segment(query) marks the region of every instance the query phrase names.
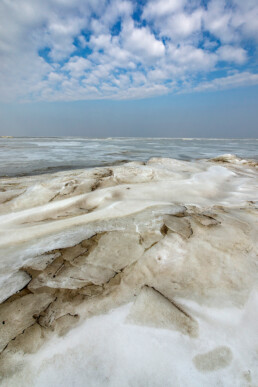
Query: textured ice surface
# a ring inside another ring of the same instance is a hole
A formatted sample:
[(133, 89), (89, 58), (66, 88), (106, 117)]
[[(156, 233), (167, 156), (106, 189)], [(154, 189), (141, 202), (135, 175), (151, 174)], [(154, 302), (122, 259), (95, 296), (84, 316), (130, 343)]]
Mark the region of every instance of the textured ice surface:
[(61, 172), (50, 175), (1, 179), (0, 206), (0, 380), (7, 386), (149, 386), (255, 386), (258, 380), (257, 355), (258, 351), (257, 238), (257, 168), (256, 163), (226, 155), (213, 160), (189, 162), (170, 159), (153, 158), (146, 164), (134, 162), (120, 166)]

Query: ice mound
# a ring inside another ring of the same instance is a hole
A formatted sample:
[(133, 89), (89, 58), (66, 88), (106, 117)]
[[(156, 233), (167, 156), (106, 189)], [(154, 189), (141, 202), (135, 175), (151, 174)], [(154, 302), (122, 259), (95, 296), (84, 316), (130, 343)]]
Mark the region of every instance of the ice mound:
[(239, 165), (239, 164), (248, 165), (252, 167), (258, 167), (258, 162), (255, 160), (247, 160), (240, 158), (235, 155), (231, 154), (224, 154), (222, 155), (211, 159), (211, 161), (221, 163), (229, 163)]
[(7, 386), (139, 386), (198, 386), (211, 385), (244, 386), (255, 385), (258, 379), (257, 355), (258, 351), (257, 312), (258, 308), (257, 223), (257, 170), (253, 164), (229, 162), (219, 160), (187, 162), (170, 159), (153, 158), (147, 164), (136, 162), (110, 168), (99, 168), (20, 178), (6, 178), (1, 180), (0, 205), (0, 381)]

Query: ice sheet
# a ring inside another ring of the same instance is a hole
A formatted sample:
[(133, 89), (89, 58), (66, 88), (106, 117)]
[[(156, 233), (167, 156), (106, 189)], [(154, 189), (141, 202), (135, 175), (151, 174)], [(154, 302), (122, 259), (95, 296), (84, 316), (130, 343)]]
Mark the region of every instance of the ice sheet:
[(255, 385), (258, 377), (257, 362), (258, 345), (257, 314), (258, 307), (257, 284), (257, 192), (258, 184), (256, 163), (229, 155), (212, 160), (202, 160), (190, 162), (164, 158), (153, 158), (147, 163), (133, 162), (120, 166), (71, 171), (39, 176), (1, 179), (0, 231), (0, 375), (3, 385), (60, 386), (106, 386), (202, 386), (211, 385), (244, 386)]

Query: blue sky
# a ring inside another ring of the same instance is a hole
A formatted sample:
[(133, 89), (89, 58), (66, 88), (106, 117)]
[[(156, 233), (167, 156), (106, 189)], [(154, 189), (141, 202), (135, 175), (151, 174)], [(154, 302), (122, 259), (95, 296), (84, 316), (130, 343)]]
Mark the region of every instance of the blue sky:
[[(94, 110), (96, 123), (104, 119), (94, 131), (100, 136), (109, 135), (114, 129), (111, 125), (120, 126), (121, 135), (136, 135), (137, 119), (139, 127), (153, 115), (153, 109), (163, 126), (159, 130), (166, 135), (171, 131), (170, 123), (177, 120), (185, 128), (199, 136), (198, 119), (194, 127), (187, 120), (199, 111), (199, 126), (205, 125), (208, 112), (218, 124), (229, 114), (222, 107), (234, 105), (235, 117), (227, 117), (229, 136), (233, 125), (240, 131), (239, 115), (248, 122), (245, 129), (248, 136), (257, 136), (257, 118), (256, 114), (258, 79), (257, 62), (258, 20), (258, 0), (138, 0), (2, 0), (0, 4), (0, 115), (1, 131), (11, 131), (15, 134), (25, 135), (33, 129), (36, 135), (44, 135), (53, 124), (50, 120), (52, 109), (56, 109), (56, 128), (50, 129), (60, 134), (60, 126), (64, 128), (63, 135), (74, 133), (61, 118), (70, 112), (70, 121), (79, 121), (74, 112), (85, 119), (81, 126), (73, 129), (79, 135), (90, 135), (94, 126)], [(34, 130), (31, 123), (44, 114), (46, 128), (42, 122)], [(149, 125), (151, 133), (156, 129), (151, 119)], [(215, 129), (210, 132), (211, 137), (217, 136)], [(201, 101), (209, 106), (203, 111)], [(178, 129), (170, 134), (178, 136)], [(119, 118), (116, 123), (112, 114)], [(245, 108), (245, 100), (250, 102)], [(123, 133), (123, 124), (127, 128)], [(196, 106), (195, 112), (191, 106)]]

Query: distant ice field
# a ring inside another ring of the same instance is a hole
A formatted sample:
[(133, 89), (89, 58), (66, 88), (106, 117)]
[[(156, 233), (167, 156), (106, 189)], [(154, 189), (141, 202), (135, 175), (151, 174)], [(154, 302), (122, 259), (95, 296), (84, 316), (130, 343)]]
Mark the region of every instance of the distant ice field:
[(239, 157), (250, 159), (258, 159), (258, 139), (224, 139), (150, 138), (115, 138), (95, 139), (72, 137), (38, 138), (0, 138), (0, 176), (21, 176), (55, 172), (65, 170), (106, 166), (121, 164), (130, 161), (146, 161), (153, 157), (167, 157), (182, 160), (204, 159), (211, 158), (224, 154), (234, 154)]

